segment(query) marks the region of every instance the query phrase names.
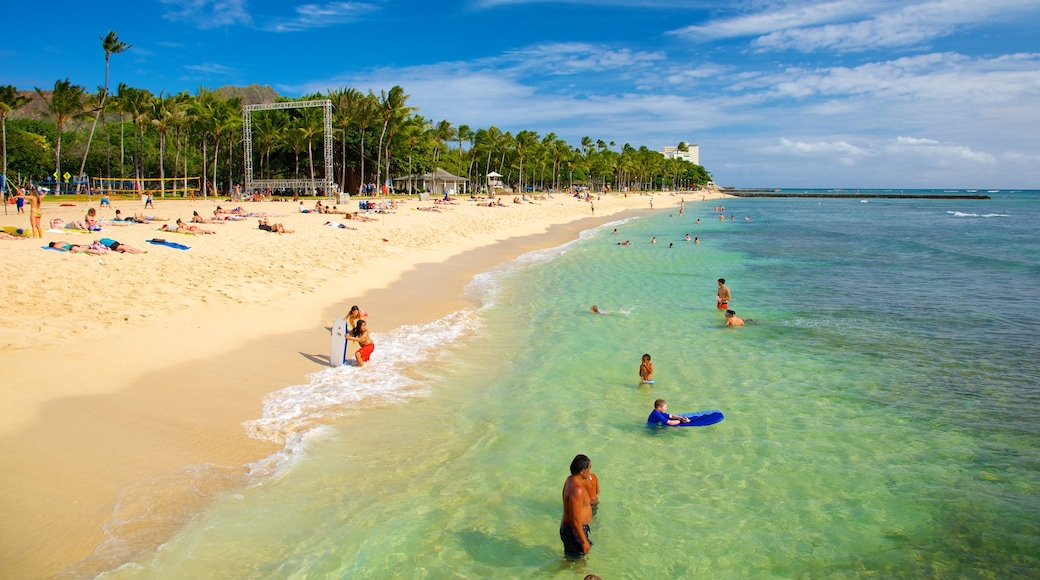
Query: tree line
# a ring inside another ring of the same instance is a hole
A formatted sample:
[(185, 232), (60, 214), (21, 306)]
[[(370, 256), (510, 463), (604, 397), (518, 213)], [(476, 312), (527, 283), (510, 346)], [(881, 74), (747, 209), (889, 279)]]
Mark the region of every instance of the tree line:
[[(3, 173), (12, 181), (67, 175), (101, 177), (131, 181), (146, 178), (200, 177), (203, 191), (229, 191), (245, 178), (241, 100), (201, 87), (194, 93), (164, 94), (119, 84), (114, 92), (108, 91), (110, 58), (131, 48), (111, 32), (101, 39), (105, 55), (105, 84), (92, 93), (66, 79), (56, 81), (51, 90), (34, 89), (46, 108), (45, 119), (8, 118), (9, 114), (33, 100), (12, 86), (0, 86), (0, 117), (3, 133)], [(682, 189), (706, 185), (712, 178), (702, 166), (625, 143), (619, 149), (613, 141), (583, 137), (579, 146), (572, 146), (552, 132), (543, 135), (526, 130), (513, 134), (495, 127), (477, 128), (444, 120), (435, 122), (420, 115), (401, 86), (377, 92), (344, 87), (301, 97), (298, 101), (328, 99), (333, 103), (334, 180), (344, 191), (356, 192), (362, 184), (392, 183), (393, 178), (417, 175), (440, 168), (470, 180), (474, 186), (486, 185), (486, 175), (497, 171), (505, 182), (521, 190), (559, 190), (578, 185), (594, 189)], [(323, 161), (324, 115), (319, 108), (254, 111), (251, 118), (254, 179), (323, 179)], [(411, 192), (419, 183), (408, 178), (396, 187)]]

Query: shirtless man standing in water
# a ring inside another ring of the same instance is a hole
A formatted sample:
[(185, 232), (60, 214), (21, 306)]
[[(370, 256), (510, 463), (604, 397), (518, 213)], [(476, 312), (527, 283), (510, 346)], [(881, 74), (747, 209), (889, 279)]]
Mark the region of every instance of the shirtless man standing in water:
[(590, 495), (584, 483), (585, 479), (589, 477), (591, 468), (591, 462), (587, 456), (579, 454), (574, 457), (570, 466), (570, 475), (567, 479), (562, 491), (563, 509), (563, 515), (560, 526), (560, 538), (563, 543), (565, 556), (570, 559), (577, 559), (581, 558), (590, 551), (592, 544), (589, 538), (589, 526), (592, 516), (592, 504)]
[(718, 278), (717, 305), (717, 309), (726, 310), (731, 297), (730, 291), (725, 284), (725, 278)]

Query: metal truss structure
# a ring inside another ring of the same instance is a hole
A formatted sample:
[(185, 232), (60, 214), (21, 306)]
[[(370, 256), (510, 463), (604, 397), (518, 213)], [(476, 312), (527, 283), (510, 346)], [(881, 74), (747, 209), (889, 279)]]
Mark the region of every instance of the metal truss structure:
[[(334, 183), (333, 167), (332, 101), (326, 100), (293, 101), (268, 104), (243, 105), (243, 129), (245, 180), (245, 192), (249, 193), (255, 190), (267, 188), (278, 189), (302, 189), (310, 191), (320, 188), (326, 197), (332, 196)], [(258, 111), (305, 108), (322, 107), (324, 111), (324, 179), (253, 179), (253, 155), (251, 121), (253, 112)]]

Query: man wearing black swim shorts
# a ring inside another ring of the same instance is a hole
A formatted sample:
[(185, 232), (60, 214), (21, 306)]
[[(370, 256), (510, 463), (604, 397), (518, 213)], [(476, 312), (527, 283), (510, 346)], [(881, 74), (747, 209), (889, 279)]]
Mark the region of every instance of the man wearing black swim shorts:
[(580, 454), (574, 457), (570, 466), (570, 475), (565, 482), (562, 494), (563, 504), (563, 516), (560, 527), (560, 538), (563, 543), (565, 556), (571, 559), (581, 558), (590, 551), (592, 545), (589, 534), (589, 526), (592, 516), (592, 499), (583, 481), (590, 476), (591, 462), (587, 456)]

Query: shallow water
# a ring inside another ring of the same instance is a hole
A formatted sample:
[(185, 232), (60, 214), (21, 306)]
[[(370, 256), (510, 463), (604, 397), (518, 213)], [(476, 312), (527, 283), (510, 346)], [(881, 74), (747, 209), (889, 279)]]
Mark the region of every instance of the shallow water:
[[(688, 203), (683, 216), (669, 210), (588, 232), (576, 243), (530, 255), (479, 277), (469, 289), (473, 307), (429, 325), (378, 334), (375, 364), (325, 371), (268, 398), (265, 417), (244, 426), (250, 433), (288, 443), (285, 455), (254, 468), (254, 484), (219, 499), (153, 556), (108, 573), (105, 578), (399, 578), (651, 577), (1034, 577), (1040, 573), (1040, 418), (1038, 325), (1040, 321), (1040, 195), (1014, 192), (989, 201), (760, 199), (726, 201), (726, 221), (719, 222), (709, 203)], [(593, 552), (581, 563), (563, 561), (557, 533), (562, 485), (574, 454), (589, 454), (602, 485), (601, 507), (592, 525)], [(711, 427), (647, 430), (644, 422), (655, 398), (667, 398), (670, 412), (722, 408), (727, 420)], [(724, 328), (714, 300), (717, 277), (726, 277), (738, 314), (758, 321), (741, 329)], [(656, 385), (639, 386), (637, 371), (643, 352), (654, 357)], [(610, 315), (589, 314), (593, 302)]]

